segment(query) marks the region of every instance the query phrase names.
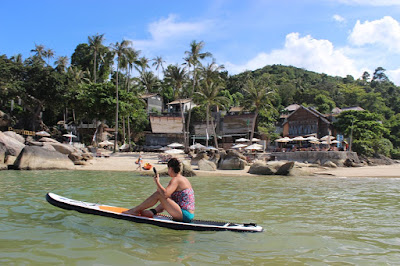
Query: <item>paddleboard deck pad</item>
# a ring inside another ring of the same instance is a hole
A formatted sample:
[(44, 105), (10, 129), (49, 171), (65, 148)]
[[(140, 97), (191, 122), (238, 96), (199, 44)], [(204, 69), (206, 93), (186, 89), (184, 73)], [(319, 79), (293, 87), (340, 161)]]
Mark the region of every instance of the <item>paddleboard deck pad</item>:
[(262, 232), (263, 228), (253, 223), (248, 223), (240, 224), (242, 223), (221, 222), (215, 221), (193, 220), (192, 222), (188, 223), (178, 221), (174, 221), (171, 216), (161, 215), (156, 215), (152, 218), (121, 213), (129, 209), (112, 206), (75, 200), (71, 199), (52, 193), (47, 193), (46, 200), (51, 204), (57, 207), (68, 210), (74, 210), (83, 213), (91, 214), (126, 220), (139, 223), (145, 223), (168, 228), (179, 230), (211, 231), (225, 231), (248, 232)]

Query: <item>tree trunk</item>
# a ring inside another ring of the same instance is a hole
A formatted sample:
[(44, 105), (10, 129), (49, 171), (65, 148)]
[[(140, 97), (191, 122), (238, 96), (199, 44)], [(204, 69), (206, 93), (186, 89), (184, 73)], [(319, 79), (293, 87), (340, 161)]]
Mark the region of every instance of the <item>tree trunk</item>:
[(185, 152), (186, 150), (186, 144), (187, 140), (186, 139), (185, 124), (185, 119), (184, 115), (183, 106), (181, 99), (179, 100), (180, 102), (180, 107), (182, 122), (182, 128), (184, 140)]
[(215, 148), (219, 149), (218, 148), (218, 141), (216, 131), (216, 127), (213, 121), (213, 117), (211, 115), (211, 123), (213, 131), (214, 137), (214, 142)]
[(97, 77), (96, 70), (97, 66), (96, 65), (96, 61), (97, 53), (95, 50), (94, 55), (94, 62), (93, 69), (94, 79), (94, 83), (96, 83), (96, 75)]
[(254, 134), (256, 122), (258, 115), (258, 110), (256, 110), (255, 113), (252, 123), (252, 128), (250, 138), (250, 142), (254, 136)]
[(210, 146), (209, 145), (208, 140), (209, 136), (208, 132), (209, 124), (209, 104), (207, 104), (206, 109), (206, 147)]
[(113, 152), (115, 153), (117, 152), (118, 136), (118, 119), (119, 103), (118, 86), (118, 82), (119, 64), (119, 58), (118, 61), (117, 69), (116, 80), (116, 111), (115, 126), (115, 130), (114, 135), (115, 133), (114, 147)]

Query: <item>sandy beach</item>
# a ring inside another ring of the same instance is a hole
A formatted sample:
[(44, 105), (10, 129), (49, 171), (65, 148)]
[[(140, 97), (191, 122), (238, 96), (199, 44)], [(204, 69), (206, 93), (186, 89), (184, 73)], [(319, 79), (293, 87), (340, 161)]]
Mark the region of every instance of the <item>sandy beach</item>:
[[(350, 168), (346, 167), (332, 168), (327, 168), (319, 167), (321, 168), (310, 167), (306, 169), (312, 176), (331, 177), (400, 177), (400, 164), (395, 164), (391, 165), (370, 166), (358, 167), (354, 167)], [(80, 166), (76, 166), (76, 170), (108, 171), (131, 171), (140, 172), (138, 166), (135, 162), (140, 154), (136, 152), (131, 152), (129, 153), (115, 153), (117, 154), (107, 153), (107, 157), (96, 157), (92, 160), (89, 161), (87, 165)], [(244, 170), (228, 170), (206, 171), (201, 171), (197, 169), (197, 166), (193, 166), (193, 169), (196, 174), (200, 176), (248, 176), (250, 177), (255, 175), (248, 174), (249, 166), (246, 166)], [(154, 166), (159, 170), (166, 168), (166, 164), (158, 163), (158, 155), (155, 153), (141, 153), (144, 163), (148, 162)], [(186, 160), (184, 155), (177, 155), (175, 156), (181, 160)], [(142, 172), (146, 172), (144, 169)]]

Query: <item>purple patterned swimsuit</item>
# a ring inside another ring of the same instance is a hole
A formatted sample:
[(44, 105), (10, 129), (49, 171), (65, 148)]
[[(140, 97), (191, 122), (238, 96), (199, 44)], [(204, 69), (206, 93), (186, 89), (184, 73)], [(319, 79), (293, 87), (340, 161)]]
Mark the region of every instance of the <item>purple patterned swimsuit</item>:
[(192, 188), (188, 188), (180, 191), (174, 191), (176, 192), (172, 193), (171, 198), (180, 206), (182, 210), (194, 211), (195, 209), (195, 201), (194, 192)]

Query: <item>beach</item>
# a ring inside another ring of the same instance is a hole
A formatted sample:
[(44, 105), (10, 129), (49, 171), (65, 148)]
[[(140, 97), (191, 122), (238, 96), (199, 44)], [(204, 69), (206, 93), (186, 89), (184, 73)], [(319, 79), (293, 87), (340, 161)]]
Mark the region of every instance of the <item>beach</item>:
[[(303, 167), (305, 171), (309, 172), (311, 176), (330, 177), (400, 177), (400, 164), (393, 164), (391, 165), (365, 166), (361, 167), (340, 167), (336, 168), (316, 167)], [(85, 165), (77, 165), (75, 170), (107, 171), (127, 171), (140, 172), (138, 166), (135, 162), (139, 156), (139, 152), (114, 153), (104, 153), (105, 157), (96, 157)], [(197, 166), (192, 166), (195, 173), (199, 176), (255, 176), (248, 173), (248, 171), (250, 166), (246, 166), (244, 170), (227, 170), (205, 171), (198, 170)], [(148, 163), (160, 170), (165, 169), (168, 165), (158, 162), (158, 153), (145, 153), (140, 153), (143, 159), (143, 164)], [(190, 162), (183, 154), (179, 154), (174, 157), (184, 161)], [(149, 171), (142, 170), (143, 173)]]

